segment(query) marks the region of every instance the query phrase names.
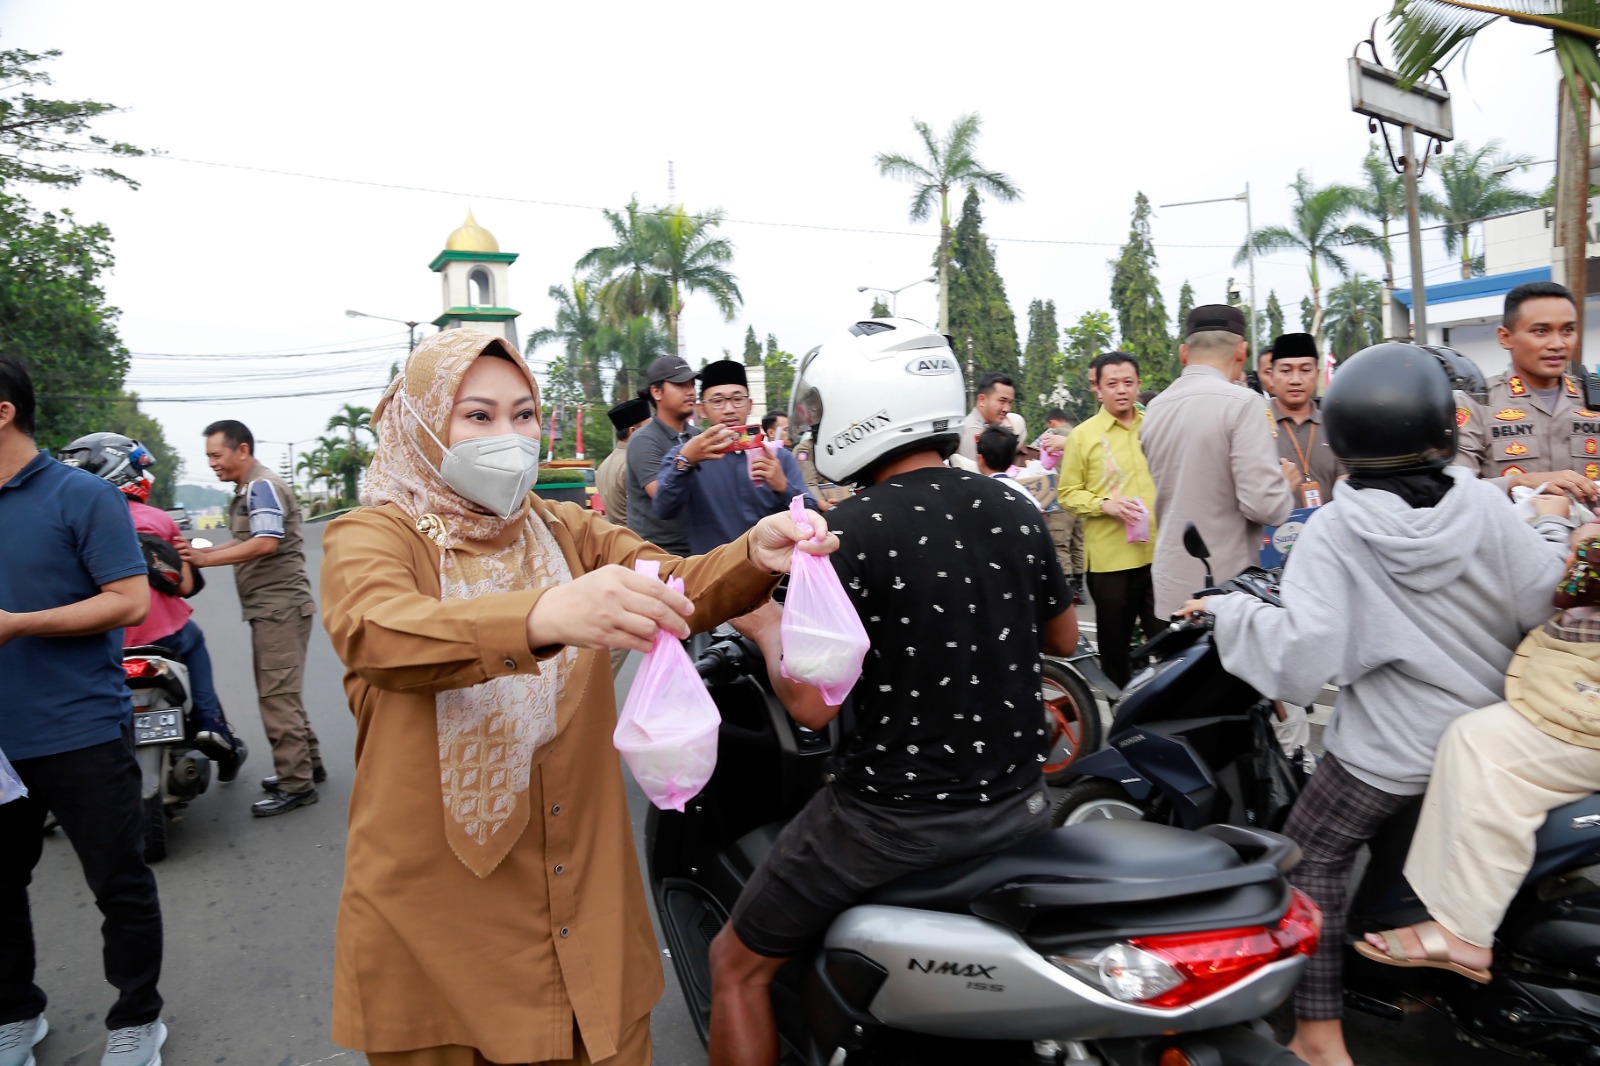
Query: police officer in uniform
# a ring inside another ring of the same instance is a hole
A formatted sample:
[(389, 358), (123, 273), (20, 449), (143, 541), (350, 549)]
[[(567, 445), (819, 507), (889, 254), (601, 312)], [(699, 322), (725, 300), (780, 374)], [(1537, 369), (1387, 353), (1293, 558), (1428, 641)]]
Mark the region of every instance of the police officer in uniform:
[(1482, 432), (1464, 434), (1463, 444), (1470, 450), (1483, 478), (1509, 478), (1507, 485), (1535, 485), (1547, 481), (1589, 503), (1600, 496), (1600, 412), (1586, 408), (1582, 383), (1568, 373), (1571, 346), (1577, 338), (1576, 305), (1568, 288), (1551, 282), (1534, 282), (1518, 286), (1506, 295), (1503, 322), (1497, 333), (1501, 345), (1510, 353), (1511, 367), (1488, 382), (1487, 402), (1478, 414)]

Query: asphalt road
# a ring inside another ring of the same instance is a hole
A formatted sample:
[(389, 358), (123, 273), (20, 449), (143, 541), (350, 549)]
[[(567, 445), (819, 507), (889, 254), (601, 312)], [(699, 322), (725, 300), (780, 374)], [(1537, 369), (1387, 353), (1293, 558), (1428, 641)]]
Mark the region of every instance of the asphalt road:
[[(215, 660), (221, 700), (253, 753), (238, 781), (202, 794), (170, 830), (170, 858), (156, 866), (167, 932), (163, 986), (170, 1037), (162, 1058), (166, 1066), (236, 1063), (245, 1066), (355, 1066), (365, 1059), (329, 1041), (333, 932), (341, 879), (354, 728), (341, 688), (342, 669), (320, 627), (312, 634), (305, 693), (330, 774), (318, 804), (274, 819), (253, 819), (248, 808), (271, 764), (255, 708), (248, 636), (228, 574), (212, 570), (207, 589), (194, 603)], [(99, 916), (68, 844), (58, 831), (47, 841), (31, 894), (39, 961), (38, 981), (50, 997), (51, 1034), (36, 1050), (39, 1066), (96, 1066), (104, 1046), (103, 1014), (114, 999), (100, 972)], [(1516, 1061), (1457, 1043), (1446, 1024), (1418, 1015), (1397, 1026), (1358, 1015), (1350, 1019), (1352, 1049), (1358, 1062), (1382, 1066), (1450, 1061), (1454, 1066), (1489, 1066)], [(656, 1060), (662, 1066), (703, 1066), (705, 1060), (668, 961), (664, 959), (668, 988), (652, 1019)], [(314, 586), (321, 560), (319, 527), (308, 529), (307, 545)], [(641, 844), (645, 799), (630, 786), (630, 803)], [(619, 680), (619, 692), (630, 682), (632, 661)]]

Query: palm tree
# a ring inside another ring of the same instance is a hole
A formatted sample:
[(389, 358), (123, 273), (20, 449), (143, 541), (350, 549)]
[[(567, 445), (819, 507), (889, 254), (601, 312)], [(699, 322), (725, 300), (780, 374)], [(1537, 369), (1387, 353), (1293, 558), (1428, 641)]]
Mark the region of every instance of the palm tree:
[(307, 486), (314, 491), (318, 482), (322, 482), (326, 491), (334, 475), (330, 469), (328, 452), (324, 446), (319, 446), (302, 452), (296, 464), (296, 472), (305, 475)]
[(345, 505), (353, 505), (357, 497), (359, 476), (366, 468), (372, 457), (372, 451), (365, 447), (360, 438), (363, 432), (370, 436), (375, 436), (370, 424), (372, 409), (346, 403), (341, 410), (330, 418), (326, 428), (330, 431), (345, 430), (346, 438), (319, 438), (319, 444), (327, 451), (329, 469), (342, 479)]
[(1377, 280), (1358, 273), (1347, 278), (1330, 290), (1324, 321), (1327, 343), (1338, 359), (1342, 360), (1362, 349), (1379, 342), (1382, 338), (1382, 287)]
[(649, 317), (637, 316), (618, 326), (605, 326), (596, 341), (597, 350), (601, 351), (606, 362), (616, 368), (613, 386), (613, 403), (632, 398), (643, 383), (644, 369), (656, 358), (672, 350), (667, 337)]
[[(1555, 236), (1557, 246), (1565, 248), (1567, 278), (1582, 278), (1588, 227), (1588, 171), (1591, 100), (1600, 97), (1600, 57), (1595, 50), (1600, 38), (1600, 6), (1590, 0), (1517, 0), (1488, 3), (1463, 0), (1396, 0), (1389, 19), (1397, 69), (1404, 85), (1422, 79), (1433, 69), (1447, 65), (1480, 31), (1501, 18), (1549, 31), (1571, 108), (1558, 114), (1558, 154), (1564, 162), (1565, 180), (1556, 195), (1558, 227)], [(1574, 344), (1569, 352), (1575, 372), (1582, 373), (1582, 345)], [(1583, 335), (1583, 304), (1578, 305), (1578, 338)]]
[(950, 218), (949, 197), (952, 187), (964, 185), (1002, 201), (1011, 202), (1020, 199), (1021, 191), (1005, 174), (985, 169), (973, 154), (982, 119), (976, 112), (954, 119), (943, 141), (935, 138), (928, 124), (914, 119), (913, 126), (921, 139), (925, 155), (921, 161), (899, 153), (881, 153), (875, 156), (880, 175), (912, 183), (917, 187), (908, 213), (912, 222), (923, 222), (929, 217), (936, 193), (939, 201), (940, 237), (937, 256), (939, 283), (940, 333), (948, 333), (949, 271), (952, 228)]
[(570, 290), (562, 286), (551, 286), (547, 293), (557, 306), (554, 328), (539, 328), (528, 335), (527, 350), (531, 353), (543, 344), (563, 342), (567, 365), (575, 372), (585, 400), (594, 403), (603, 400), (602, 369), (602, 353), (598, 342), (605, 327), (601, 308), (595, 301), (591, 284), (574, 278)]
[(1338, 249), (1353, 244), (1375, 244), (1381, 239), (1364, 225), (1343, 222), (1348, 216), (1361, 210), (1363, 191), (1353, 186), (1335, 184), (1317, 188), (1312, 185), (1303, 170), (1290, 187), (1295, 193), (1291, 226), (1273, 225), (1258, 229), (1240, 248), (1235, 257), (1235, 266), (1247, 262), (1252, 241), (1258, 252), (1295, 249), (1307, 254), (1313, 316), (1310, 331), (1317, 338), (1320, 351), (1323, 314), (1320, 265), (1325, 263), (1348, 277), (1350, 265)]
[(632, 318), (653, 313), (666, 316), (670, 301), (668, 291), (655, 266), (657, 232), (650, 224), (657, 212), (649, 210), (642, 211), (635, 196), (620, 213), (605, 209), (602, 213), (612, 231), (614, 244), (593, 248), (577, 261), (574, 268), (606, 279), (595, 297), (613, 325)]
[(1444, 194), (1442, 198), (1426, 192), (1421, 198), (1422, 210), (1446, 222), (1444, 233), (1446, 251), (1460, 254), (1462, 279), (1484, 273), (1483, 257), (1471, 255), (1470, 227), (1484, 218), (1539, 206), (1539, 194), (1515, 188), (1508, 183), (1508, 172), (1494, 173), (1497, 168), (1518, 166), (1531, 162), (1531, 156), (1503, 154), (1498, 140), (1492, 140), (1476, 150), (1467, 141), (1458, 142), (1450, 153), (1439, 158), (1437, 171)]
[(716, 210), (692, 216), (680, 205), (652, 214), (646, 228), (653, 234), (654, 268), (667, 290), (669, 299), (665, 318), (670, 352), (680, 352), (678, 324), (683, 294), (702, 293), (711, 297), (728, 321), (732, 321), (736, 308), (743, 302), (736, 278), (725, 266), (732, 261), (734, 248), (730, 240), (714, 235), (713, 231), (723, 220), (722, 211)]
[[(1394, 288), (1394, 268), (1392, 248), (1390, 244), (1390, 227), (1392, 222), (1406, 217), (1404, 179), (1380, 153), (1376, 143), (1371, 143), (1361, 166), (1365, 183), (1361, 188), (1360, 212), (1381, 224), (1381, 238), (1377, 247), (1384, 263), (1383, 287)], [(1423, 206), (1422, 213), (1427, 215), (1427, 209)]]

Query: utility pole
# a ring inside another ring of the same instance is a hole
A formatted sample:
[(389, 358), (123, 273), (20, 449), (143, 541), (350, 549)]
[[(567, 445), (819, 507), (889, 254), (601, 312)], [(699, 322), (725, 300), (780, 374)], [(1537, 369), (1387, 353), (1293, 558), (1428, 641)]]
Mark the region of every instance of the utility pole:
[(975, 405), (975, 380), (974, 347), (972, 339), (969, 335), (966, 339), (966, 382), (967, 406), (969, 410)]
[(1561, 249), (1562, 281), (1573, 294), (1577, 319), (1575, 335), (1569, 346), (1570, 373), (1580, 381), (1589, 381), (1583, 365), (1582, 347), (1587, 289), (1587, 225), (1590, 159), (1589, 154), (1589, 126), (1591, 105), (1587, 84), (1579, 78), (1570, 84), (1564, 79), (1558, 86), (1558, 159), (1555, 196), (1556, 212), (1555, 242)]
[(1412, 307), (1413, 341), (1422, 344), (1427, 343), (1426, 298), (1420, 227), (1420, 215), (1418, 185), (1419, 164), (1415, 154), (1415, 126), (1408, 123), (1402, 126), (1402, 164), (1409, 229), (1408, 238), (1412, 284)]

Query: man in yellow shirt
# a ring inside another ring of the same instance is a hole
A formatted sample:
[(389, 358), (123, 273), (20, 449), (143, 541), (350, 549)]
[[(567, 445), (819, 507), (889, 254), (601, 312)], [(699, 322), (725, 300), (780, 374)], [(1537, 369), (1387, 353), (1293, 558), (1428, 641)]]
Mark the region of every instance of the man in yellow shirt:
[(1116, 351), (1100, 355), (1090, 364), (1090, 384), (1101, 404), (1099, 411), (1068, 434), (1060, 463), (1058, 498), (1061, 507), (1083, 518), (1088, 589), (1095, 605), (1100, 660), (1107, 677), (1120, 687), (1131, 677), (1129, 655), (1134, 622), (1139, 621), (1147, 640), (1162, 627), (1155, 613), (1151, 572), (1155, 534), (1156, 488), (1138, 437), (1144, 416), (1136, 405), (1140, 384), (1137, 361), (1127, 353)]

